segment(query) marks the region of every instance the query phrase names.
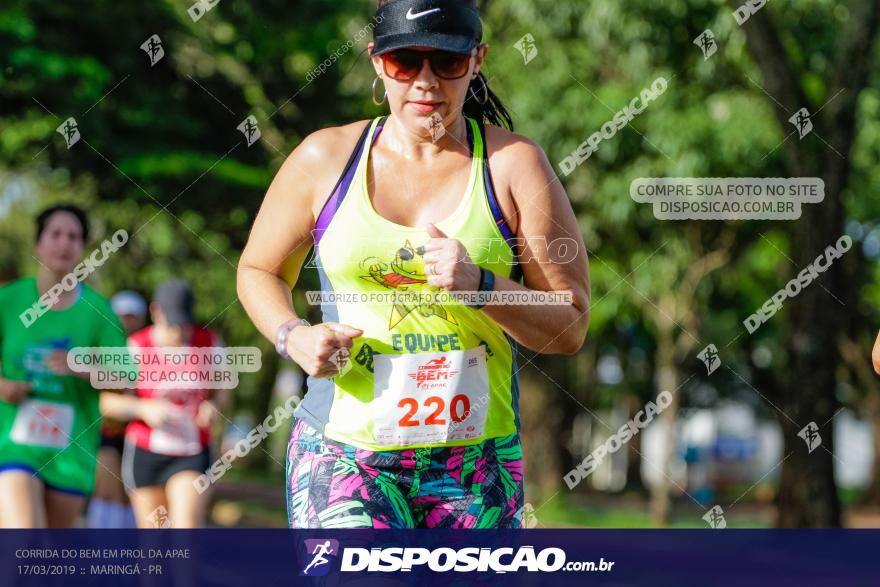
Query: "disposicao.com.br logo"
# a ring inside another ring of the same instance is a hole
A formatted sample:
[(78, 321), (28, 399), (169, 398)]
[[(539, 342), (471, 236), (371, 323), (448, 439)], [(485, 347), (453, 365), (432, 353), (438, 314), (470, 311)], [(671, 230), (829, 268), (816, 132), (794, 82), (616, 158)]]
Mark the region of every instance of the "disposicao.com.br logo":
[[(425, 568), (434, 572), (487, 572), (504, 573), (525, 571), (531, 572), (582, 571), (610, 571), (615, 563), (602, 559), (597, 563), (593, 561), (566, 561), (566, 552), (559, 548), (551, 547), (536, 551), (533, 546), (522, 546), (517, 548), (505, 547), (496, 548), (480, 547), (468, 547), (460, 548), (440, 547), (436, 548), (406, 547), (367, 548), (349, 547), (343, 549), (339, 572), (409, 572)], [(300, 576), (319, 576), (328, 574), (331, 566), (329, 556), (335, 557), (340, 554), (337, 540), (304, 540), (309, 558)]]

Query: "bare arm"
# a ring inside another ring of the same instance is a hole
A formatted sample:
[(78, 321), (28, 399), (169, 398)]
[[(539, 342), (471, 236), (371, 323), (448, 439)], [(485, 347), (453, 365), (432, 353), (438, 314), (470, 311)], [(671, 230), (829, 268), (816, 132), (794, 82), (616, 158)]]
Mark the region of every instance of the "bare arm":
[(285, 322), (296, 317), (290, 294), (312, 242), (311, 232), (314, 226), (312, 211), (313, 190), (308, 162), (311, 157), (307, 138), (287, 159), (271, 183), (255, 220), (246, 246), (239, 261), (237, 276), (237, 289), (239, 298), (256, 328), (270, 341), (274, 341), (276, 329)]
[(876, 340), (873, 348), (872, 357), (873, 366), (877, 374), (880, 375), (880, 332), (878, 332), (878, 336)]
[[(314, 198), (326, 186), (319, 178), (328, 164), (328, 154), (339, 150), (339, 134), (334, 128), (312, 134), (297, 147), (285, 162), (271, 183), (254, 223), (248, 242), (239, 262), (237, 277), (237, 292), (243, 306), (257, 329), (274, 344), (277, 329), (286, 322), (297, 317), (292, 304), (291, 290), (297, 280), (305, 258), (313, 242), (314, 214)], [(363, 333), (358, 329), (333, 323), (294, 329), (288, 339), (288, 353), (310, 375), (331, 376), (338, 367), (328, 359), (340, 348), (353, 346), (353, 338)]]
[(512, 147), (511, 155), (517, 163), (510, 188), (521, 215), (516, 237), (525, 244), (522, 267), (525, 285), (497, 275), (495, 283), (495, 291), (540, 291), (571, 292), (572, 305), (519, 306), (503, 305), (486, 306), (482, 311), (498, 323), (510, 336), (529, 349), (546, 354), (575, 354), (581, 347), (586, 337), (589, 323), (590, 289), (587, 252), (576, 218), (564, 189), (540, 147), (530, 142), (522, 141)]
[(152, 427), (160, 427), (165, 423), (178, 417), (175, 407), (170, 401), (160, 398), (143, 398), (133, 395), (129, 392), (123, 393), (104, 391), (99, 395), (99, 408), (102, 416), (122, 422), (127, 422), (133, 420), (142, 420)]
[[(582, 346), (588, 329), (590, 296), (587, 252), (573, 211), (566, 194), (542, 150), (530, 141), (520, 138), (505, 147), (504, 164), (495, 168), (495, 173), (508, 174), (513, 198), (520, 213), (517, 234), (518, 241), (524, 244), (521, 260), (525, 286), (501, 276), (496, 276), (494, 290), (498, 292), (562, 292), (570, 294), (572, 303), (564, 305), (486, 305), (481, 310), (520, 344), (537, 352), (549, 354), (575, 354)], [(428, 277), (428, 284), (452, 291), (474, 291), (479, 285), (479, 267), (473, 264), (460, 241), (449, 239), (431, 225), (428, 230), (433, 239), (426, 246), (425, 263), (436, 263), (434, 268), (438, 273)]]
[[(8, 380), (0, 375), (0, 400), (9, 403), (17, 404), (23, 401), (31, 391), (32, 387), (30, 383), (23, 381)], [(2, 363), (0, 363), (0, 374), (2, 374)]]
[(102, 416), (110, 418), (122, 422), (140, 419), (139, 406), (140, 398), (124, 393), (106, 391), (100, 393), (99, 405)]

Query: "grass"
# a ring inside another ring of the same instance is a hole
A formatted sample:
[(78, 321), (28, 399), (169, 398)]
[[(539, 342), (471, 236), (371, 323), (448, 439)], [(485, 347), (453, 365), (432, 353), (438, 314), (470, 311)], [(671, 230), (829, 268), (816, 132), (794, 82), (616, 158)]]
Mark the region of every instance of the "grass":
[[(529, 499), (537, 511), (538, 528), (600, 528), (615, 529), (638, 528), (655, 528), (646, 498), (638, 495), (597, 495), (573, 498), (561, 492), (546, 503), (540, 498)], [(743, 487), (728, 487), (721, 502), (728, 528), (769, 528), (773, 526), (766, 509), (772, 507), (755, 490), (744, 485)], [(282, 504), (277, 507), (255, 499), (225, 499), (220, 515), (233, 524), (250, 527), (269, 526), (286, 527), (286, 513)], [(234, 485), (238, 482), (275, 488), (284, 483), (283, 472), (267, 474), (265, 470), (232, 467), (224, 476), (221, 483)], [(678, 501), (673, 509), (669, 528), (708, 528), (702, 517), (705, 512), (690, 501)], [(840, 488), (839, 493), (842, 506), (851, 507), (857, 504), (864, 494), (864, 490)], [(729, 496), (740, 496), (738, 504), (732, 508), (725, 506), (737, 498)]]
[[(573, 499), (560, 493), (546, 503), (541, 499), (530, 499), (532, 505), (539, 510), (535, 512), (539, 528), (563, 527), (568, 528), (607, 528), (616, 529), (656, 527), (649, 511), (649, 502), (643, 497), (634, 495), (630, 496), (598, 495)], [(286, 526), (286, 513), (282, 504), (278, 508), (254, 499), (224, 499), (221, 516), (228, 522), (222, 525), (263, 526)], [(729, 528), (767, 528), (772, 526), (771, 522), (756, 513), (756, 506), (744, 498), (736, 508), (725, 508), (724, 515)], [(283, 481), (283, 475), (267, 475), (265, 470), (250, 470), (234, 467), (225, 474), (221, 483), (234, 485), (238, 482), (274, 488)], [(707, 528), (707, 523), (701, 518), (706, 511), (689, 502), (676, 502), (668, 528)], [(853, 500), (855, 495), (842, 496), (844, 502)], [(722, 501), (722, 508), (733, 499)]]
[[(630, 500), (603, 496), (596, 499), (594, 503), (575, 503), (558, 496), (538, 508), (535, 515), (539, 523), (537, 527), (612, 528), (616, 529), (635, 528), (656, 528), (649, 511), (648, 503), (643, 500)], [(693, 504), (681, 504), (676, 507), (667, 528), (708, 528), (707, 523), (701, 518), (705, 512)], [(734, 509), (724, 514), (729, 528), (766, 528), (772, 525), (752, 512), (738, 512)]]

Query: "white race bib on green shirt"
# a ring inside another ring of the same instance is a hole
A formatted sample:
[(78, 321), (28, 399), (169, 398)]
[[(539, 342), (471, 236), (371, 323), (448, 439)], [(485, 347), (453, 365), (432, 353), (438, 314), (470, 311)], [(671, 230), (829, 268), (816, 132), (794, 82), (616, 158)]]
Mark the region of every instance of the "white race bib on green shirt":
[(72, 406), (68, 404), (42, 401), (38, 400), (26, 400), (19, 406), (10, 436), (14, 442), (23, 445), (63, 449), (69, 447), (73, 428), (74, 410)]

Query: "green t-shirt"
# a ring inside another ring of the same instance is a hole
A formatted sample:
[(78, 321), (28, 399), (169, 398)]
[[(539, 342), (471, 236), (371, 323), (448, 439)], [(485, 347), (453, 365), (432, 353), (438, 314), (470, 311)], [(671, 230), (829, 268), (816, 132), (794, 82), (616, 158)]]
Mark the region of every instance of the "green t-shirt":
[(0, 400), (0, 470), (17, 468), (32, 471), (50, 488), (89, 495), (93, 490), (96, 459), (100, 441), (101, 417), (99, 410), (99, 393), (85, 380), (72, 376), (57, 376), (49, 370), (46, 360), (54, 349), (67, 350), (76, 347), (123, 347), (127, 344), (125, 332), (107, 300), (87, 285), (82, 284), (78, 300), (67, 309), (47, 311), (34, 321), (32, 312), (27, 312), (39, 298), (36, 279), (30, 276), (0, 287), (0, 358), (3, 378), (30, 382), (33, 387), (23, 404), (15, 405)]

